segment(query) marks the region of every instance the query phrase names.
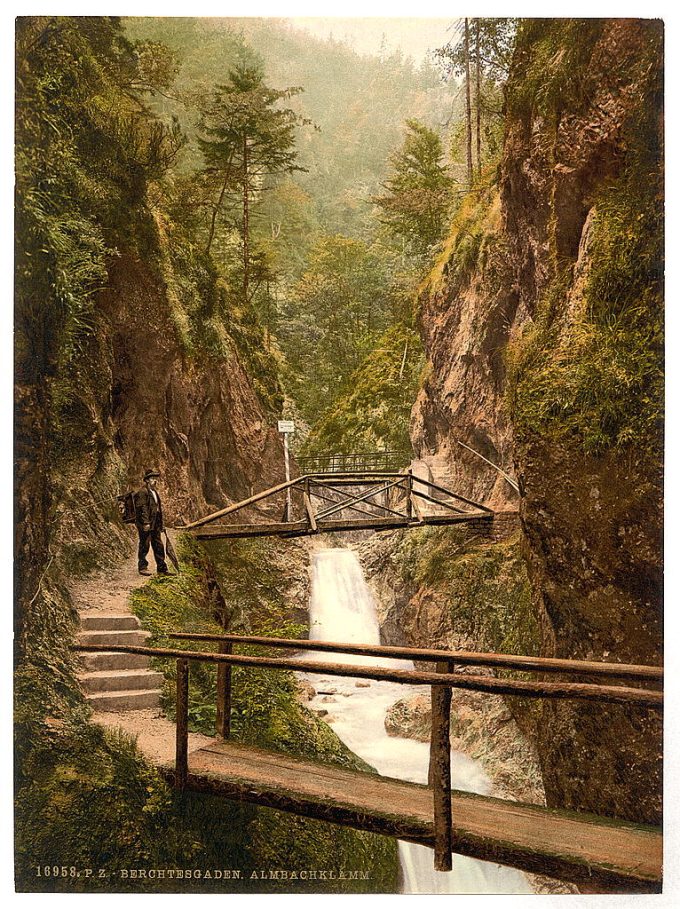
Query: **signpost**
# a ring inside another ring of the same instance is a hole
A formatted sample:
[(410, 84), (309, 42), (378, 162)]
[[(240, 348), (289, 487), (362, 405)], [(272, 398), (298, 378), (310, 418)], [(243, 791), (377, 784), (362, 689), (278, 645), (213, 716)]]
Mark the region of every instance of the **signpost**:
[[(290, 482), (289, 446), (288, 436), (295, 431), (295, 425), (293, 420), (278, 420), (278, 431), (284, 435), (284, 450), (285, 468), (286, 482)], [(290, 522), (292, 513), (291, 492), (289, 486), (286, 493), (286, 520)]]

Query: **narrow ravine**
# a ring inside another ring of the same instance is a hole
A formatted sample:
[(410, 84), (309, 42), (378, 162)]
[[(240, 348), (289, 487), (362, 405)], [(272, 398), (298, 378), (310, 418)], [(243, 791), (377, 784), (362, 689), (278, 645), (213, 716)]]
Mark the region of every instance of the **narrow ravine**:
[[(418, 687), (386, 682), (306, 675), (305, 679), (314, 687), (316, 693), (310, 704), (314, 709), (327, 711), (325, 719), (348, 747), (384, 775), (420, 783), (427, 782), (429, 746), (425, 743), (387, 735), (384, 722), (387, 710), (397, 699), (416, 693)], [(318, 551), (313, 555), (310, 612), (310, 639), (372, 644), (380, 644), (380, 631), (372, 595), (365, 581), (360, 563), (354, 552), (348, 549), (335, 548)], [(514, 869), (455, 855), (453, 871), (446, 873), (433, 871), (433, 852), (426, 847), (399, 841), (399, 851), (404, 893), (416, 894), (441, 893), (533, 893), (527, 877)], [(479, 764), (460, 753), (451, 751), (453, 788), (484, 794), (490, 793), (491, 783)], [(409, 661), (334, 654), (334, 660), (350, 664), (393, 666), (400, 668), (414, 668)], [(304, 659), (325, 660), (327, 655), (306, 653)]]

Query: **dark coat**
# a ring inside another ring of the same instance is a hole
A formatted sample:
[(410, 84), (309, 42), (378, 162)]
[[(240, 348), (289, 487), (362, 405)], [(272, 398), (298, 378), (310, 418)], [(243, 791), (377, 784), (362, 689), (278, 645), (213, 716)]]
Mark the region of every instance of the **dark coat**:
[(160, 496), (156, 490), (158, 501), (157, 504), (150, 490), (144, 487), (135, 493), (134, 499), (135, 503), (135, 522), (138, 528), (142, 529), (143, 525), (150, 525), (152, 531), (164, 529), (162, 506)]

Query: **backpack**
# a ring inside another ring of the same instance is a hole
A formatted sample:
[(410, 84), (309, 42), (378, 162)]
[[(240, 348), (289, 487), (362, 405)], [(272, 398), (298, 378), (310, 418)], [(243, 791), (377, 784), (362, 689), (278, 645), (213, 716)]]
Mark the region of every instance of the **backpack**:
[(116, 497), (117, 505), (120, 517), (123, 523), (128, 524), (135, 523), (136, 517), (136, 511), (133, 492), (130, 491)]

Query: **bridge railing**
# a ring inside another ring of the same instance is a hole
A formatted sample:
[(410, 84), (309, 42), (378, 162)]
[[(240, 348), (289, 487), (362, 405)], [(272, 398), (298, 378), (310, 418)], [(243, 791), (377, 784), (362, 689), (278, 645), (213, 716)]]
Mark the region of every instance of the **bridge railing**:
[(316, 455), (297, 457), (296, 461), (301, 473), (331, 473), (351, 471), (396, 471), (405, 469), (410, 463), (413, 456), (410, 451), (402, 450), (391, 450), (389, 451), (341, 453), (328, 453)]
[[(490, 693), (542, 698), (579, 699), (659, 709), (663, 708), (663, 691), (645, 688), (577, 682), (533, 681), (456, 673), (455, 665), (484, 665), (524, 671), (600, 676), (639, 682), (662, 682), (662, 668), (629, 664), (614, 664), (510, 655), (311, 641), (226, 634), (171, 633), (171, 638), (217, 642), (220, 652), (216, 653), (127, 645), (75, 645), (74, 650), (84, 652), (113, 651), (176, 659), (176, 725), (175, 786), (181, 790), (188, 784), (188, 750), (189, 662), (205, 662), (218, 664), (217, 734), (226, 740), (230, 735), (232, 666), (292, 670), (314, 674), (379, 680), (431, 686), (432, 709), (428, 784), (433, 796), (434, 842), (434, 864), (436, 870), (447, 871), (452, 869), (453, 833), (451, 807), (450, 718), (452, 689), (459, 688)], [(232, 653), (236, 643), (304, 650), (359, 654), (435, 662), (435, 672), (317, 662), (268, 656), (260, 657)]]

